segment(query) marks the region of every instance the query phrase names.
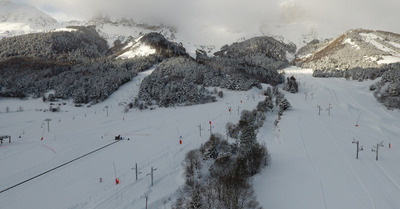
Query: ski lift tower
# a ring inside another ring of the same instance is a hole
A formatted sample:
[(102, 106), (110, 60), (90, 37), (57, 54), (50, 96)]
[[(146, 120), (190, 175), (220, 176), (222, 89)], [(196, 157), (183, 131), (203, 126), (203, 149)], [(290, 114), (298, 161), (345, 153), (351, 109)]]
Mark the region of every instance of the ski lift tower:
[(49, 131), (49, 122), (52, 120), (50, 118), (46, 118), (45, 121), (47, 122), (48, 128), (48, 133)]
[(379, 147), (383, 147), (383, 140), (382, 142), (377, 144), (376, 147), (372, 147), (371, 151), (376, 153), (376, 161), (378, 161), (378, 155)]

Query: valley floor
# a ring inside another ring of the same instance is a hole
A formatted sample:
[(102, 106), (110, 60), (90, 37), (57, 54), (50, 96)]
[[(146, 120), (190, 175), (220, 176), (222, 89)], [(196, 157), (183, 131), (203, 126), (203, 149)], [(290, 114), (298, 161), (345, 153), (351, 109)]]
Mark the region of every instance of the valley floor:
[[(262, 89), (255, 89), (245, 92), (224, 91), (224, 97), (215, 103), (183, 107), (159, 108), (152, 110), (131, 110), (124, 114), (124, 106), (137, 95), (139, 83), (150, 71), (141, 74), (123, 86), (105, 102), (89, 107), (74, 107), (70, 100), (60, 106), (61, 112), (56, 113), (44, 112), (51, 104), (36, 100), (0, 99), (0, 135), (12, 135), (12, 142), (5, 141), (0, 147), (0, 191), (115, 141), (115, 136), (121, 135), (123, 140), (25, 183), (0, 193), (0, 207), (10, 209), (33, 208), (64, 208), (68, 209), (105, 208), (145, 208), (147, 198), (149, 208), (170, 208), (177, 190), (184, 182), (181, 163), (188, 150), (197, 148), (208, 139), (210, 132), (225, 134), (226, 122), (236, 123), (239, 119), (238, 111), (245, 109), (252, 110), (265, 97), (260, 94), (268, 87), (264, 84)], [(284, 113), (278, 127), (272, 125), (277, 112), (268, 113), (266, 122), (258, 134), (259, 141), (264, 142), (271, 153), (271, 165), (254, 178), (253, 182), (258, 200), (264, 208), (280, 208), (284, 209), (301, 208), (313, 209), (330, 208), (360, 208), (365, 209), (400, 208), (400, 120), (399, 110), (389, 111), (377, 102), (367, 87), (376, 81), (358, 82), (335, 78), (312, 78), (310, 70), (290, 68), (285, 70), (287, 76), (294, 75), (300, 83), (298, 94), (284, 93), (293, 107)], [(359, 140), (364, 149), (356, 160), (356, 145), (352, 143), (353, 139)], [(383, 140), (383, 147), (379, 147), (379, 161), (375, 161), (375, 154), (371, 149)], [(154, 172), (152, 187), (150, 173), (153, 166)], [(135, 175), (135, 164), (138, 164), (138, 180)], [(46, 118), (52, 119), (47, 127)], [(115, 184), (115, 178), (119, 178), (119, 185)], [(319, 116), (317, 106), (322, 108)]]

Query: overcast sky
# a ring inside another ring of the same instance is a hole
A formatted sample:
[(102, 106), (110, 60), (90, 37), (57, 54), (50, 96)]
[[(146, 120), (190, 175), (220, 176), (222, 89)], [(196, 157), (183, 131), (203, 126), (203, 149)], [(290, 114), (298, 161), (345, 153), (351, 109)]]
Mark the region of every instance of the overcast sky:
[(106, 13), (113, 17), (117, 15), (124, 16), (151, 23), (161, 23), (175, 26), (180, 30), (190, 32), (194, 34), (199, 33), (206, 34), (217, 39), (224, 39), (224, 36), (234, 36), (239, 37), (243, 36), (276, 35), (281, 35), (292, 41), (297, 42), (303, 38), (305, 34), (310, 34), (316, 38), (331, 38), (353, 28), (362, 28), (378, 30), (385, 30), (400, 33), (400, 0), (114, 0), (110, 1), (102, 0), (13, 0), (17, 2), (24, 2), (35, 5), (47, 12), (60, 21), (71, 19), (86, 19), (100, 13)]

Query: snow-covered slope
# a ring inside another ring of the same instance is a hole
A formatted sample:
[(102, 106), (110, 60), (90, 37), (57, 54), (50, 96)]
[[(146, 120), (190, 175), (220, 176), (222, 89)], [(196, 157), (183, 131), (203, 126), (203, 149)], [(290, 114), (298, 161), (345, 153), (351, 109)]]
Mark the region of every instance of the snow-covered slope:
[(341, 70), (350, 69), (358, 67), (365, 68), (378, 67), (382, 64), (400, 62), (400, 34), (390, 33), (392, 32), (366, 30), (362, 29), (355, 30), (351, 30), (340, 36), (329, 41), (321, 42), (315, 41), (311, 42), (306, 46), (299, 50), (298, 59), (295, 61), (304, 67), (322, 70), (329, 69), (327, 70), (337, 69)]
[[(134, 109), (124, 114), (124, 108), (138, 93), (140, 83), (152, 70), (140, 74), (113, 94), (108, 100), (90, 107), (75, 108), (70, 101), (56, 102), (53, 106), (60, 104), (61, 113), (42, 112), (51, 104), (36, 100), (0, 99), (0, 134), (12, 136), (12, 142), (5, 141), (0, 147), (0, 191), (27, 179), (113, 142), (116, 135), (121, 135), (124, 139), (101, 150), (9, 190), (0, 193), (1, 206), (8, 209), (19, 208), (144, 208), (148, 196), (148, 208), (170, 208), (177, 188), (184, 183), (181, 164), (185, 154), (206, 141), (210, 133), (209, 121), (212, 122), (211, 132), (225, 134), (225, 126), (227, 122), (237, 123), (239, 116), (236, 110), (253, 109), (262, 98), (260, 89), (253, 89), (246, 92), (224, 91), (224, 98), (214, 103), (191, 106), (140, 111)], [(271, 165), (254, 179), (254, 185), (259, 201), (264, 208), (400, 208), (400, 164), (399, 140), (400, 128), (400, 111), (388, 111), (374, 99), (368, 88), (372, 81), (360, 82), (336, 78), (323, 79), (311, 77), (311, 70), (285, 69), (287, 75), (294, 75), (300, 83), (299, 93), (285, 95), (294, 108), (284, 113), (277, 128), (273, 126), (276, 113), (268, 113), (266, 122), (258, 134), (258, 140), (266, 143), (272, 158)], [(353, 138), (359, 140), (364, 149), (356, 160), (356, 145), (352, 144)], [(383, 140), (384, 147), (379, 147), (379, 161), (375, 161), (375, 154), (370, 149)], [(151, 166), (155, 169), (153, 186), (151, 186)], [(138, 180), (135, 179), (135, 166), (137, 162), (139, 171)], [(114, 184), (116, 176), (120, 181), (119, 185)], [(317, 105), (323, 108), (319, 116)], [(46, 118), (52, 119), (47, 127)], [(229, 108), (235, 110), (230, 114)]]
[[(181, 163), (187, 151), (198, 147), (210, 136), (209, 121), (212, 121), (212, 132), (223, 133), (227, 122), (237, 122), (240, 116), (236, 113), (229, 114), (228, 108), (253, 109), (263, 97), (259, 97), (260, 89), (253, 89), (247, 92), (238, 92), (224, 91), (224, 99), (211, 104), (174, 108), (160, 108), (143, 111), (133, 110), (124, 114), (124, 108), (127, 103), (132, 101), (139, 91), (139, 83), (152, 71), (146, 71), (138, 76), (131, 82), (124, 85), (106, 101), (88, 108), (75, 108), (69, 100), (66, 105), (60, 105), (61, 113), (42, 112), (49, 107), (49, 103), (44, 103), (40, 100), (17, 100), (1, 99), (0, 104), (1, 113), (0, 133), (12, 136), (12, 143), (5, 142), (0, 147), (0, 191), (19, 182), (113, 142), (116, 135), (121, 135), (124, 140), (29, 182), (4, 192), (0, 194), (1, 207), (10, 208), (121, 208), (129, 207), (142, 208), (145, 203), (145, 196), (149, 196), (149, 208), (161, 208), (164, 204), (169, 205), (174, 198), (174, 193), (184, 182)], [(150, 185), (150, 172), (152, 166), (154, 170), (154, 187)], [(136, 181), (133, 168), (137, 162), (140, 174)], [(120, 184), (115, 186), (115, 177), (120, 178)], [(49, 122), (49, 132), (45, 118), (53, 119)], [(20, 108), (24, 112), (15, 112)], [(5, 113), (8, 106), (10, 113)], [(201, 137), (199, 130), (201, 125)], [(98, 182), (102, 177), (102, 183)]]
[(0, 38), (5, 37), (25, 34), (29, 33), (40, 32), (60, 27), (56, 20), (49, 15), (42, 11), (36, 7), (26, 4), (20, 4), (14, 3), (9, 0), (0, 0)]
[[(400, 133), (400, 114), (398, 110), (390, 111), (385, 108), (375, 100), (368, 89), (368, 85), (375, 81), (369, 81), (359, 82), (346, 80), (342, 78), (334, 78), (324, 79), (311, 77), (312, 70), (285, 69), (286, 75), (294, 75), (300, 83), (298, 94), (286, 94), (286, 98), (292, 103), (293, 109), (285, 113), (279, 126), (273, 129), (267, 127), (257, 136), (265, 142), (271, 153), (271, 166), (255, 179), (255, 187), (260, 203), (267, 208), (306, 208), (310, 209), (333, 208), (362, 208), (366, 209), (389, 208), (400, 208), (400, 200), (396, 197), (400, 196), (400, 166), (398, 162), (400, 158), (400, 141), (398, 137)], [(376, 153), (370, 151), (383, 141), (383, 147), (379, 147), (379, 158), (376, 162)], [(359, 153), (359, 160), (356, 159), (357, 145), (352, 141), (356, 139), (363, 148)], [(321, 107), (320, 115), (318, 107)]]
[(125, 50), (130, 49), (119, 56), (116, 58), (124, 59), (129, 58), (133, 58), (139, 56), (146, 56), (157, 53), (156, 52), (156, 50), (150, 46), (144, 43), (140, 43), (139, 41), (141, 37), (133, 41), (129, 42), (128, 45), (123, 48), (123, 50)]

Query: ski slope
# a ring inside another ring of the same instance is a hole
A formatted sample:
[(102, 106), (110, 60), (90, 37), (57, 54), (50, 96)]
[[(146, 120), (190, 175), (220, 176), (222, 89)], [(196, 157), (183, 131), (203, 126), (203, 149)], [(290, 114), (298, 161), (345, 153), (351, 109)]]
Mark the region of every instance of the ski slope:
[[(323, 209), (330, 208), (360, 208), (364, 209), (391, 208), (400, 208), (400, 163), (400, 115), (398, 110), (391, 111), (386, 109), (375, 100), (368, 88), (374, 81), (347, 81), (341, 78), (312, 78), (310, 70), (299, 70), (294, 68), (284, 70), (288, 76), (293, 75), (300, 81), (299, 94), (286, 94), (286, 98), (293, 104), (291, 111), (285, 112), (278, 127), (274, 129), (266, 128), (258, 136), (265, 142), (271, 153), (271, 165), (255, 178), (254, 186), (261, 205), (266, 207), (286, 209), (293, 208)], [(352, 143), (353, 139), (358, 140), (365, 150), (360, 151), (358, 161), (356, 157), (357, 145)], [(384, 146), (379, 148), (379, 158), (376, 162), (376, 154), (370, 149), (382, 141)], [(322, 108), (319, 116), (318, 105)]]
[[(215, 103), (191, 106), (164, 108), (140, 111), (133, 109), (124, 114), (124, 107), (137, 95), (140, 82), (150, 73), (151, 68), (123, 86), (106, 101), (89, 107), (74, 107), (71, 101), (61, 101), (67, 104), (61, 106), (61, 111), (56, 113), (44, 112), (51, 105), (38, 99), (21, 100), (15, 99), (0, 99), (0, 135), (12, 135), (12, 142), (5, 141), (0, 147), (0, 191), (39, 174), (114, 142), (116, 134), (125, 138), (107, 147), (6, 191), (0, 193), (0, 208), (14, 209), (27, 208), (83, 209), (94, 208), (144, 208), (148, 197), (148, 208), (170, 208), (176, 196), (175, 192), (184, 182), (181, 163), (187, 151), (199, 147), (210, 135), (210, 120), (212, 132), (224, 135), (226, 122), (236, 123), (239, 119), (238, 110), (253, 109), (264, 97), (260, 94), (263, 90), (254, 88), (244, 93), (224, 90), (224, 97)], [(300, 83), (298, 94), (284, 93), (293, 107), (284, 113), (278, 127), (272, 126), (277, 112), (269, 113), (265, 124), (258, 134), (259, 141), (266, 144), (271, 154), (271, 165), (254, 178), (253, 184), (259, 201), (264, 208), (305, 208), (309, 209), (334, 208), (400, 208), (400, 139), (400, 112), (387, 110), (374, 99), (368, 88), (374, 81), (348, 81), (337, 78), (312, 78), (311, 71), (297, 68), (284, 69), (287, 76), (294, 75)], [(379, 161), (375, 161), (375, 154), (370, 148), (383, 140), (384, 147), (379, 147)], [(353, 138), (359, 140), (364, 149), (356, 160), (356, 145), (352, 144)], [(138, 181), (135, 177), (135, 164), (138, 164)], [(151, 167), (155, 168), (151, 187)], [(51, 119), (48, 132), (46, 118)], [(116, 176), (120, 181), (119, 185), (114, 184)], [(317, 106), (321, 106), (322, 110), (319, 116)], [(332, 107), (329, 117), (327, 108)]]
[[(133, 100), (138, 91), (141, 80), (152, 71), (150, 70), (141, 74), (123, 86), (105, 102), (89, 107), (74, 107), (69, 100), (66, 105), (61, 105), (61, 113), (42, 112), (49, 107), (49, 103), (43, 103), (41, 99), (34, 100), (0, 99), (0, 134), (12, 136), (12, 143), (3, 143), (0, 147), (0, 191), (32, 177), (113, 142), (116, 135), (121, 135), (124, 139), (101, 150), (4, 192), (0, 193), (0, 208), (68, 208), (144, 208), (147, 195), (149, 208), (169, 207), (174, 199), (176, 190), (184, 183), (181, 164), (185, 155), (189, 150), (197, 148), (209, 138), (211, 121), (212, 131), (224, 134), (226, 122), (236, 122), (240, 119), (236, 110), (253, 109), (263, 97), (258, 94), (264, 90), (256, 88), (246, 92), (233, 92), (224, 90), (224, 98), (215, 103), (202, 105), (171, 108), (157, 108), (153, 110), (134, 110), (124, 113), (124, 106)], [(153, 186), (151, 186), (151, 166), (155, 169)], [(136, 181), (134, 168), (137, 162), (139, 175)], [(119, 185), (114, 184), (116, 176), (120, 181)], [(51, 119), (48, 130), (46, 118)], [(21, 106), (24, 112), (15, 112)], [(235, 110), (230, 114), (229, 107)], [(9, 114), (5, 111), (9, 106)]]

